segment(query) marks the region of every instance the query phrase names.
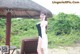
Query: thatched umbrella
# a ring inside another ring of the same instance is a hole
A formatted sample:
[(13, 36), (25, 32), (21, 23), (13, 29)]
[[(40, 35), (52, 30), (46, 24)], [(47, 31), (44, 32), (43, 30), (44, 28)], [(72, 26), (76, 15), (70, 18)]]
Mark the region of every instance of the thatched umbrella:
[(51, 12), (45, 8), (34, 2), (30, 0), (0, 0), (0, 17), (5, 17), (8, 10), (9, 11), (10, 11), (12, 16), (10, 17), (22, 17), (35, 18), (39, 17), (39, 13), (42, 9), (42, 12), (44, 10), (48, 15), (48, 17), (52, 16)]
[(0, 17), (6, 17), (6, 45), (10, 46), (10, 39), (11, 25), (11, 18), (14, 17), (12, 18), (20, 17), (27, 18), (25, 17), (30, 18), (38, 18), (40, 14), (40, 11), (45, 11), (47, 13), (47, 17), (51, 17), (52, 15), (52, 13), (50, 11), (36, 3), (30, 0), (0, 0)]

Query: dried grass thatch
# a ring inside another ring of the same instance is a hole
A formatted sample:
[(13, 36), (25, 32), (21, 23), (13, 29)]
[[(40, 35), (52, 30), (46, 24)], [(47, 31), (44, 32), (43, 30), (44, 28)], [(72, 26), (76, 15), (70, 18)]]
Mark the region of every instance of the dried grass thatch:
[(12, 13), (12, 17), (22, 17), (35, 18), (39, 17), (40, 13), (40, 11), (45, 11), (47, 13), (47, 17), (51, 17), (52, 15), (52, 14), (49, 10), (34, 2), (30, 0), (0, 0), (0, 17), (5, 17), (8, 10)]

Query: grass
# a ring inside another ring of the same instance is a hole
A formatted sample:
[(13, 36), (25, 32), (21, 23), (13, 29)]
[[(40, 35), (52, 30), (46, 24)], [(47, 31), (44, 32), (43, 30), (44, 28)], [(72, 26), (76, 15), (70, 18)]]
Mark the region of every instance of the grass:
[[(49, 34), (48, 32), (47, 36), (48, 34), (48, 44), (49, 48), (55, 48), (59, 46), (72, 46), (78, 41), (80, 41), (80, 37), (79, 34), (75, 33), (76, 34), (63, 35), (61, 35), (57, 36), (52, 33), (53, 34)], [(11, 45), (13, 45), (17, 47), (18, 48), (22, 47), (21, 46), (21, 43), (22, 39), (27, 38), (37, 37), (37, 31), (30, 30), (32, 31), (29, 30), (28, 32), (26, 31), (21, 34), (16, 36), (16, 35), (11, 37)]]
[(62, 35), (58, 36), (52, 35), (54, 36), (49, 37), (49, 48), (52, 48), (60, 46), (71, 46), (75, 45), (77, 41), (80, 41), (80, 36), (76, 34), (70, 34), (68, 35)]

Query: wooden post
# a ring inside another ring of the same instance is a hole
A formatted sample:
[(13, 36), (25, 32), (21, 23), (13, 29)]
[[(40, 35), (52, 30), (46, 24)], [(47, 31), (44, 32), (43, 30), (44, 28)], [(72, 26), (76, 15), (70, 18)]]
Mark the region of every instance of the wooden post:
[(9, 48), (8, 54), (10, 54), (10, 38), (11, 28), (11, 12), (8, 12), (6, 16), (6, 46), (8, 46)]

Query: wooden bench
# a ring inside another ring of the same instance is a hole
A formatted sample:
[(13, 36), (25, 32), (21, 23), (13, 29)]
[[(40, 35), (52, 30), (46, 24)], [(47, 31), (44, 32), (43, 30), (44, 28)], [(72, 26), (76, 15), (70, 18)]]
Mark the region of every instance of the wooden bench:
[(31, 38), (27, 39), (23, 39), (22, 41), (21, 50), (21, 54), (37, 54), (37, 46), (38, 38)]

